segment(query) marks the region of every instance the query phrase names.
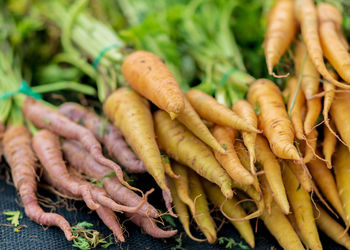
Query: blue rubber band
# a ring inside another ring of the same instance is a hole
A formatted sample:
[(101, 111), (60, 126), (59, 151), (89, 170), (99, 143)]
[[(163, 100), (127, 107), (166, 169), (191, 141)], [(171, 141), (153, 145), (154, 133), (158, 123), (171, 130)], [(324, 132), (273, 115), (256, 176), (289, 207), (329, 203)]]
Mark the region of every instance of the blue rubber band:
[(22, 79), (21, 84), (18, 90), (6, 92), (1, 95), (0, 96), (0, 100), (6, 99), (7, 98), (12, 97), (17, 94), (22, 93), (29, 96), (33, 97), (35, 99), (42, 99), (42, 95), (33, 91), (29, 86), (25, 80), (23, 80)]
[(103, 57), (106, 52), (114, 48), (116, 48), (120, 47), (120, 44), (113, 44), (111, 45), (106, 47), (102, 49), (95, 60), (93, 61), (92, 66), (93, 66), (96, 71), (97, 69), (98, 65), (100, 61)]
[(220, 82), (219, 80), (220, 85), (224, 85), (228, 79), (228, 78), (231, 74), (235, 72), (240, 71), (240, 70), (236, 68), (231, 68), (233, 69), (230, 69), (227, 71), (225, 73), (220, 80)]

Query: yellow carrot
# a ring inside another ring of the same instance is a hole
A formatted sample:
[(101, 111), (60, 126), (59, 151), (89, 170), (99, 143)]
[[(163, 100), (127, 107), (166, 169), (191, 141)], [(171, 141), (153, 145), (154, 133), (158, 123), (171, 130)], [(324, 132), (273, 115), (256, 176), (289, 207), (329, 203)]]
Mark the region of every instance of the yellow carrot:
[(332, 168), (332, 156), (335, 151), (336, 143), (337, 143), (337, 139), (336, 137), (330, 130), (331, 128), (334, 132), (335, 130), (334, 122), (332, 120), (329, 125), (331, 127), (329, 128), (328, 126), (324, 126), (324, 136), (323, 145), (322, 150), (323, 148), (323, 154), (327, 163), (327, 167), (330, 168)]
[(313, 183), (311, 179), (311, 176), (308, 170), (300, 165), (297, 164), (292, 161), (282, 161), (282, 166), (285, 167), (289, 167), (297, 178), (303, 187), (307, 192), (311, 192), (313, 185)]

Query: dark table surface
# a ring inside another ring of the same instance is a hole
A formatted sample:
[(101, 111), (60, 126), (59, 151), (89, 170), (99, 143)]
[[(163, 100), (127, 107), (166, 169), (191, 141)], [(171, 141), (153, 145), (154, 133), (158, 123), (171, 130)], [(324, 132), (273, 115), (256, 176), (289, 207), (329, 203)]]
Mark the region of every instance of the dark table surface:
[[(72, 247), (72, 243), (65, 240), (63, 233), (57, 228), (53, 227), (49, 228), (44, 228), (37, 224), (31, 221), (25, 216), (23, 207), (19, 205), (20, 203), (14, 187), (6, 183), (5, 173), (3, 164), (0, 177), (0, 249), (77, 249)], [(128, 221), (124, 223), (126, 230), (125, 234), (126, 242), (122, 244), (118, 243), (108, 248), (111, 249), (169, 249), (177, 245), (175, 238), (181, 234), (182, 242), (182, 247), (186, 249), (226, 249), (223, 245), (216, 244), (212, 245), (205, 243), (199, 243), (189, 239), (181, 229), (181, 225), (176, 221), (179, 230), (179, 234), (173, 238), (164, 240), (160, 239), (155, 239), (145, 234), (131, 222)], [(63, 206), (57, 209), (56, 212), (62, 215), (73, 225), (82, 221), (87, 221), (95, 225), (94, 229), (98, 230), (105, 235), (109, 235), (111, 233), (98, 218), (96, 213), (88, 211), (81, 202), (75, 202), (76, 211), (69, 211)], [(278, 243), (268, 232), (263, 223), (258, 222), (258, 231), (256, 234), (256, 249), (280, 249)], [(8, 210), (20, 210), (24, 218), (20, 220), (20, 224), (27, 226), (19, 232), (14, 232), (14, 228), (6, 226), (8, 222), (2, 212)], [(231, 237), (239, 242), (243, 240), (231, 224), (226, 223), (218, 233), (218, 237)], [(320, 236), (325, 249), (344, 249), (332, 241), (328, 237), (321, 233)], [(157, 204), (157, 198), (160, 193), (151, 194), (150, 203)], [(146, 179), (145, 183), (152, 183), (149, 177), (141, 177)], [(126, 221), (124, 217), (120, 216), (121, 222)], [(163, 208), (161, 203), (156, 208)], [(252, 224), (255, 228), (255, 219)], [(235, 249), (241, 249), (237, 247)], [(50, 197), (55, 200), (52, 196)]]

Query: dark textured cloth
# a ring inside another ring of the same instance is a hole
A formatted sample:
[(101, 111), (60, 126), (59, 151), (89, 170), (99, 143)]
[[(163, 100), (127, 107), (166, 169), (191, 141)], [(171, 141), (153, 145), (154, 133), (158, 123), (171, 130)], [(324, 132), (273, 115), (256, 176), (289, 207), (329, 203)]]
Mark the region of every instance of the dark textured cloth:
[[(63, 233), (57, 228), (53, 227), (45, 229), (39, 225), (31, 221), (25, 216), (23, 208), (19, 206), (19, 199), (13, 186), (6, 184), (4, 175), (4, 171), (0, 171), (2, 173), (0, 179), (0, 249), (33, 249), (37, 250), (42, 249), (48, 250), (53, 249), (78, 249), (71, 246), (72, 242), (66, 241)], [(201, 243), (195, 242), (187, 237), (180, 228), (180, 224), (176, 221), (177, 225), (180, 230), (179, 234), (171, 239), (155, 239), (141, 232), (141, 230), (128, 220), (124, 225), (127, 231), (125, 234), (126, 242), (122, 244), (117, 243), (107, 249), (169, 249), (177, 245), (175, 238), (182, 234), (182, 247), (186, 249), (225, 249), (225, 247), (218, 244), (210, 245), (207, 243)], [(111, 233), (109, 229), (105, 227), (94, 212), (89, 212), (86, 208), (79, 209), (83, 204), (77, 201), (75, 204), (79, 211), (67, 211), (66, 208), (59, 208), (55, 211), (62, 215), (73, 225), (82, 221), (87, 221), (95, 225), (94, 229), (98, 230), (106, 236)], [(258, 225), (258, 232), (256, 235), (256, 249), (280, 249), (277, 242), (268, 232), (261, 221)], [(2, 212), (8, 210), (20, 210), (24, 218), (20, 220), (20, 224), (27, 226), (19, 232), (14, 232), (14, 228), (3, 225), (9, 223), (6, 219)], [(235, 229), (231, 224), (225, 224), (218, 234), (218, 237), (231, 237), (239, 242), (241, 241), (246, 244)], [(323, 234), (320, 234), (324, 249), (342, 249)], [(163, 204), (159, 204), (159, 193), (151, 194), (150, 202), (158, 208), (164, 209)], [(147, 183), (153, 183), (148, 177), (145, 177)], [(118, 215), (121, 221), (125, 221), (125, 217)], [(255, 228), (255, 220), (253, 220), (254, 226)], [(5, 166), (1, 166), (2, 170)], [(49, 196), (53, 199), (55, 197)], [(48, 209), (43, 207), (46, 211)], [(237, 247), (235, 249), (241, 249)]]

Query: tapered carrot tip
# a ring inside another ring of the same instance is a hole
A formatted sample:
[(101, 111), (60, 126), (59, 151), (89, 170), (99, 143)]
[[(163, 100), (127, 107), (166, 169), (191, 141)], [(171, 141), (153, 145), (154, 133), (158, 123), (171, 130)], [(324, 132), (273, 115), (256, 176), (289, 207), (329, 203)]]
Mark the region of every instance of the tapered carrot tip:
[(221, 186), (221, 190), (225, 197), (229, 199), (231, 199), (233, 196), (233, 192), (231, 187), (231, 183), (225, 183)]

